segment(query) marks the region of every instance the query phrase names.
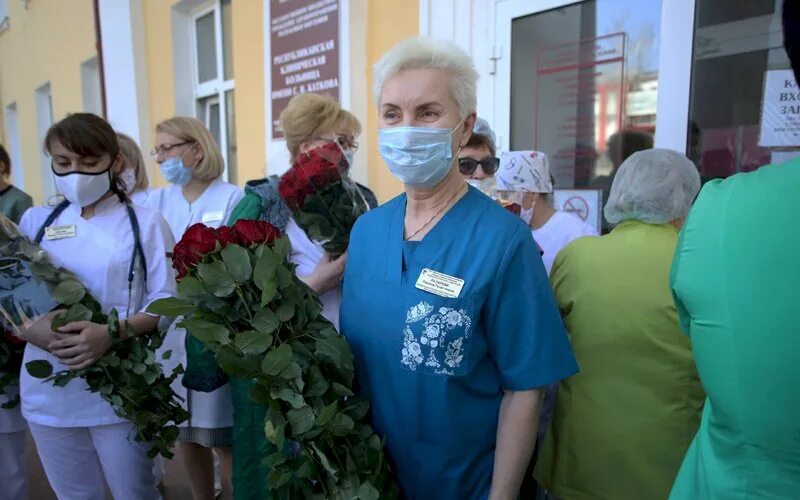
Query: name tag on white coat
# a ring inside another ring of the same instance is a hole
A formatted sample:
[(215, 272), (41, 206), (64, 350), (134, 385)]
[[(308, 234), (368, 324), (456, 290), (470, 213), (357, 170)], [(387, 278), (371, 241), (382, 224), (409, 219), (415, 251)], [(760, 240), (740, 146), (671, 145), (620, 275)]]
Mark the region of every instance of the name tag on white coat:
[(463, 279), (458, 278), (434, 271), (427, 268), (423, 269), (416, 283), (416, 288), (446, 298), (457, 298), (459, 297), (465, 283)]
[(205, 224), (211, 222), (215, 222), (222, 221), (224, 216), (224, 212), (220, 211), (218, 212), (212, 212), (204, 213), (202, 217), (202, 223)]
[(45, 228), (45, 232), (44, 239), (49, 241), (75, 237), (77, 233), (76, 225), (72, 224), (73, 225), (56, 226), (52, 226)]

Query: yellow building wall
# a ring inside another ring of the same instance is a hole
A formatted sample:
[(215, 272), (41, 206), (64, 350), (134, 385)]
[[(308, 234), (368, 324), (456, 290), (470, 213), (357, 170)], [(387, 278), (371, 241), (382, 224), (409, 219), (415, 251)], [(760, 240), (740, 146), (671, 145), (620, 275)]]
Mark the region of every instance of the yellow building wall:
[[(49, 82), (51, 89), (53, 117), (54, 123), (70, 112), (78, 112), (84, 110), (81, 80), (81, 64), (96, 56), (94, 14), (91, 0), (38, 0), (29, 2), (11, 1), (7, 2), (10, 27), (0, 33), (0, 113), (4, 124), (6, 106), (16, 103), (19, 124), (20, 152), (24, 175), (25, 189), (34, 199), (37, 204), (43, 203), (43, 171), (40, 161), (41, 144), (37, 131), (35, 96), (36, 89)], [(4, 125), (2, 139), (7, 145), (8, 139)]]
[[(175, 115), (174, 81), (172, 40), (171, 9), (176, 0), (143, 0), (142, 5), (142, 12), (144, 24), (150, 124), (148, 128), (151, 139), (151, 144), (155, 145), (154, 137), (156, 124)], [(151, 187), (162, 187), (167, 185), (152, 157), (147, 155), (145, 161), (152, 163), (150, 183)]]
[(370, 0), (368, 6), (367, 58), (368, 64), (367, 80), (370, 93), (367, 117), (367, 126), (365, 132), (371, 139), (368, 143), (368, 172), (369, 186), (376, 194), (381, 204), (402, 192), (402, 185), (389, 171), (379, 154), (377, 145), (378, 113), (372, 93), (372, 67), (384, 53), (401, 40), (419, 34), (419, 2), (415, 0), (404, 1), (390, 0)]
[[(235, 119), (237, 146), (237, 166), (236, 179), (230, 179), (240, 185), (251, 179), (263, 177), (265, 158), (264, 60), (263, 19), (263, 0), (237, 0), (232, 3), (232, 34), (235, 93)], [(144, 20), (150, 107), (151, 133), (154, 137), (156, 124), (175, 115), (175, 94), (172, 25), (172, 10), (177, 0), (147, 0), (142, 2)], [(166, 182), (154, 165), (152, 182), (154, 186), (165, 186)], [(191, 93), (193, 89), (187, 88), (184, 92)]]

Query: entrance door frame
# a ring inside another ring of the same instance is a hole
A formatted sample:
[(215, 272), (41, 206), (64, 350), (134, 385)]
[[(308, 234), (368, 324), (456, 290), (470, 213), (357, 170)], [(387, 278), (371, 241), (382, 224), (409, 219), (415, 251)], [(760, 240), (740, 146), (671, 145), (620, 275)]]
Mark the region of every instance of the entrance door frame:
[[(692, 58), (696, 0), (662, 0), (661, 22), (660, 27), (658, 93), (656, 124), (655, 147), (672, 149), (685, 154), (686, 150), (689, 113)], [(514, 19), (576, 4), (584, 0), (567, 0), (496, 0), (494, 26), (495, 37), (496, 69), (492, 75), (494, 95), (492, 110), (494, 130), (498, 138), (498, 149), (507, 149), (510, 143), (511, 109), (511, 30)]]

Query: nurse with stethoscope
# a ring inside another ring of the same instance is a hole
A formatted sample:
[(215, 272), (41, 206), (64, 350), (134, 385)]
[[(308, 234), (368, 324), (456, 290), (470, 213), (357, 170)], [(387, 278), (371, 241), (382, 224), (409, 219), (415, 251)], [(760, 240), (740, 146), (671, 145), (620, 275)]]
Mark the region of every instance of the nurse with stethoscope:
[[(159, 165), (162, 176), (170, 183), (168, 187), (151, 191), (146, 205), (160, 211), (171, 227), (175, 240), (179, 241), (188, 227), (199, 222), (213, 228), (224, 225), (233, 209), (245, 194), (239, 187), (223, 181), (224, 161), (211, 133), (200, 120), (187, 117), (174, 117), (157, 124), (155, 146), (151, 154)], [(188, 391), (179, 381), (172, 388), (186, 400), (191, 419), (180, 428), (178, 452), (186, 467), (195, 500), (212, 500), (215, 496), (214, 474), (212, 448), (220, 461), (220, 474), (228, 490), (231, 486), (233, 409), (230, 388), (227, 384), (211, 392)], [(185, 330), (172, 325), (162, 349), (173, 350), (171, 362), (186, 365)]]
[[(20, 223), (20, 231), (47, 251), (53, 263), (72, 271), (107, 313), (116, 308), (121, 318), (121, 338), (146, 334), (156, 328), (159, 318), (143, 312), (152, 301), (174, 295), (174, 276), (164, 255), (173, 244), (169, 228), (161, 216), (153, 210), (133, 206), (125, 195), (114, 166), (120, 159), (116, 134), (107, 122), (93, 114), (76, 113), (53, 125), (45, 137), (44, 148), (51, 157), (56, 186), (66, 200), (57, 206), (34, 207), (24, 214)], [(134, 424), (116, 415), (111, 405), (98, 394), (90, 392), (82, 379), (74, 379), (63, 388), (32, 377), (22, 370), (20, 384), (23, 415), (27, 420), (48, 479), (58, 499), (105, 499), (105, 481), (115, 499), (153, 499), (159, 497), (152, 473), (153, 461), (147, 457), (148, 444), (135, 441)], [(112, 342), (107, 326), (86, 321), (69, 323), (54, 333), (49, 327), (54, 312), (22, 332), (22, 338), (28, 341), (23, 361), (47, 360), (58, 370), (84, 368), (93, 364), (108, 351)]]

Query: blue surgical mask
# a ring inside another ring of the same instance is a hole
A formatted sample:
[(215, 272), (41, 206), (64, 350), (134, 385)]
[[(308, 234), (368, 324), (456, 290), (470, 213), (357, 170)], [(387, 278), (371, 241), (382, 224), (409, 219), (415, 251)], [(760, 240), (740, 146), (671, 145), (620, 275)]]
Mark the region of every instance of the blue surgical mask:
[(348, 168), (352, 168), (354, 159), (354, 154), (353, 152), (349, 150), (344, 150), (346, 151), (343, 151), (345, 157), (348, 164)]
[(167, 159), (160, 164), (160, 170), (163, 177), (169, 182), (177, 185), (184, 186), (190, 182), (192, 178), (192, 170), (184, 166), (181, 157), (172, 157)]
[(393, 174), (406, 185), (413, 188), (428, 189), (435, 187), (446, 177), (453, 165), (452, 139), (453, 130), (446, 128), (412, 127), (396, 127), (379, 129), (379, 152)]

